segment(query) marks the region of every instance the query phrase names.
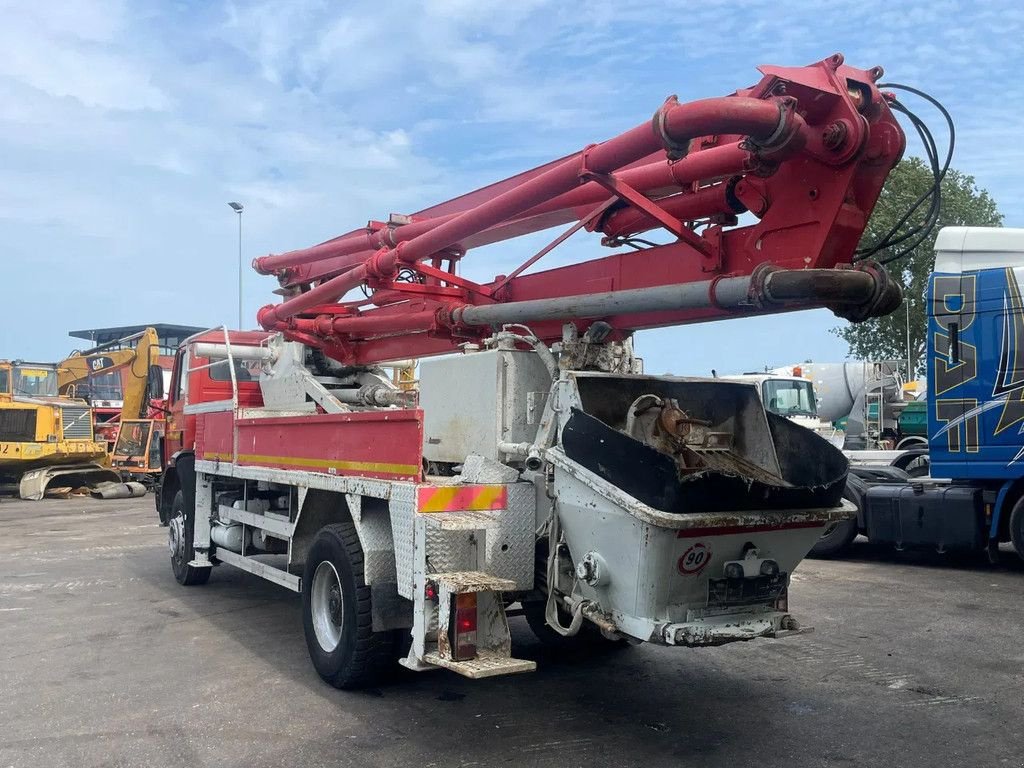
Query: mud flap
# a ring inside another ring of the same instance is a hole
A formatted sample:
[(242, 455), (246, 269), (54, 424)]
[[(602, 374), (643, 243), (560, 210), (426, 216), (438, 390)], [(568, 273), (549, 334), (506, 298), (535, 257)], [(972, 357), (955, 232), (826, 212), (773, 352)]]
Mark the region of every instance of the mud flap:
[(44, 498), (47, 489), (52, 482), (59, 478), (63, 483), (75, 488), (85, 486), (91, 489), (108, 482), (120, 483), (120, 476), (116, 471), (96, 464), (45, 467), (26, 472), (21, 478), (19, 484), (19, 497), (25, 500), (40, 500)]

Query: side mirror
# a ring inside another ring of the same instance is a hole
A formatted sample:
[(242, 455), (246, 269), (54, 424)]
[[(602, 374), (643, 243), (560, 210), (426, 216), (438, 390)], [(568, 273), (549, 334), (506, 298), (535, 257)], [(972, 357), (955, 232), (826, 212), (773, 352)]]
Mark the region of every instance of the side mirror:
[(147, 386), (150, 399), (162, 399), (165, 395), (164, 388), (163, 369), (158, 365), (154, 364), (149, 367)]

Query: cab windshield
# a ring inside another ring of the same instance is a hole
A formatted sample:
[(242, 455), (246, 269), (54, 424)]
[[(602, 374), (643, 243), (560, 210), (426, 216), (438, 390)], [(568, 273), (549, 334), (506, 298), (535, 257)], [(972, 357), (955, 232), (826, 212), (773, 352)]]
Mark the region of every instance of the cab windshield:
[(91, 402), (97, 400), (106, 400), (121, 401), (123, 397), (121, 374), (115, 371), (90, 375), (87, 380), (76, 387), (75, 395)]
[(777, 380), (768, 380), (762, 384), (763, 399), (767, 409), (781, 416), (802, 416), (813, 417), (817, 416), (815, 399), (811, 382), (807, 381)]
[(118, 456), (123, 456), (129, 459), (145, 457), (149, 449), (150, 441), (150, 432), (154, 422), (146, 420), (142, 421), (127, 421), (120, 426), (113, 453)]
[(40, 396), (57, 396), (58, 392), (57, 376), (55, 370), (28, 366), (16, 366), (13, 370), (13, 393), (17, 395)]

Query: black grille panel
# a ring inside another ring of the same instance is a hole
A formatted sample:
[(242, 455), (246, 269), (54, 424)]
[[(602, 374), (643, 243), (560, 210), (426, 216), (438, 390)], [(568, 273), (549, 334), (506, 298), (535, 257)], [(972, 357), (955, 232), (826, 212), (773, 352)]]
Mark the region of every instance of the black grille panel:
[(29, 442), (35, 440), (37, 411), (33, 409), (0, 409), (0, 441), (13, 442)]

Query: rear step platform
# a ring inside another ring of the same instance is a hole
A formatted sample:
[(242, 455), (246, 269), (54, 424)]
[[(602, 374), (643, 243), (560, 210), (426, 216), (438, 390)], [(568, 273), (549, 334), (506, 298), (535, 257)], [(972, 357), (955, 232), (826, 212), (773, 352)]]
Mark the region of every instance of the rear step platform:
[(428, 579), (451, 594), (459, 594), (489, 591), (495, 592), (512, 591), (517, 587), (514, 581), (493, 576), (480, 571), (459, 571), (445, 573), (429, 574)]
[(455, 661), (441, 657), (438, 652), (430, 652), (424, 655), (424, 662), (451, 670), (471, 679), (478, 679), (501, 675), (535, 671), (537, 664), (533, 661), (513, 658), (494, 651), (481, 650), (474, 659), (463, 661)]
[[(437, 624), (436, 647), (425, 651), (420, 659), (411, 658), (402, 661), (404, 666), (419, 671), (432, 666), (447, 669), (472, 679), (535, 671), (537, 662), (512, 657), (509, 630), (501, 593), (514, 591), (517, 587), (514, 580), (497, 577), (479, 570), (467, 570), (428, 574), (427, 579), (436, 591), (436, 608)], [(471, 658), (457, 658), (460, 636), (473, 648)], [(468, 616), (464, 613), (463, 618), (471, 624), (463, 629), (456, 629), (460, 611), (470, 611)], [(468, 607), (456, 608), (456, 603), (463, 602), (466, 595), (471, 595)]]

